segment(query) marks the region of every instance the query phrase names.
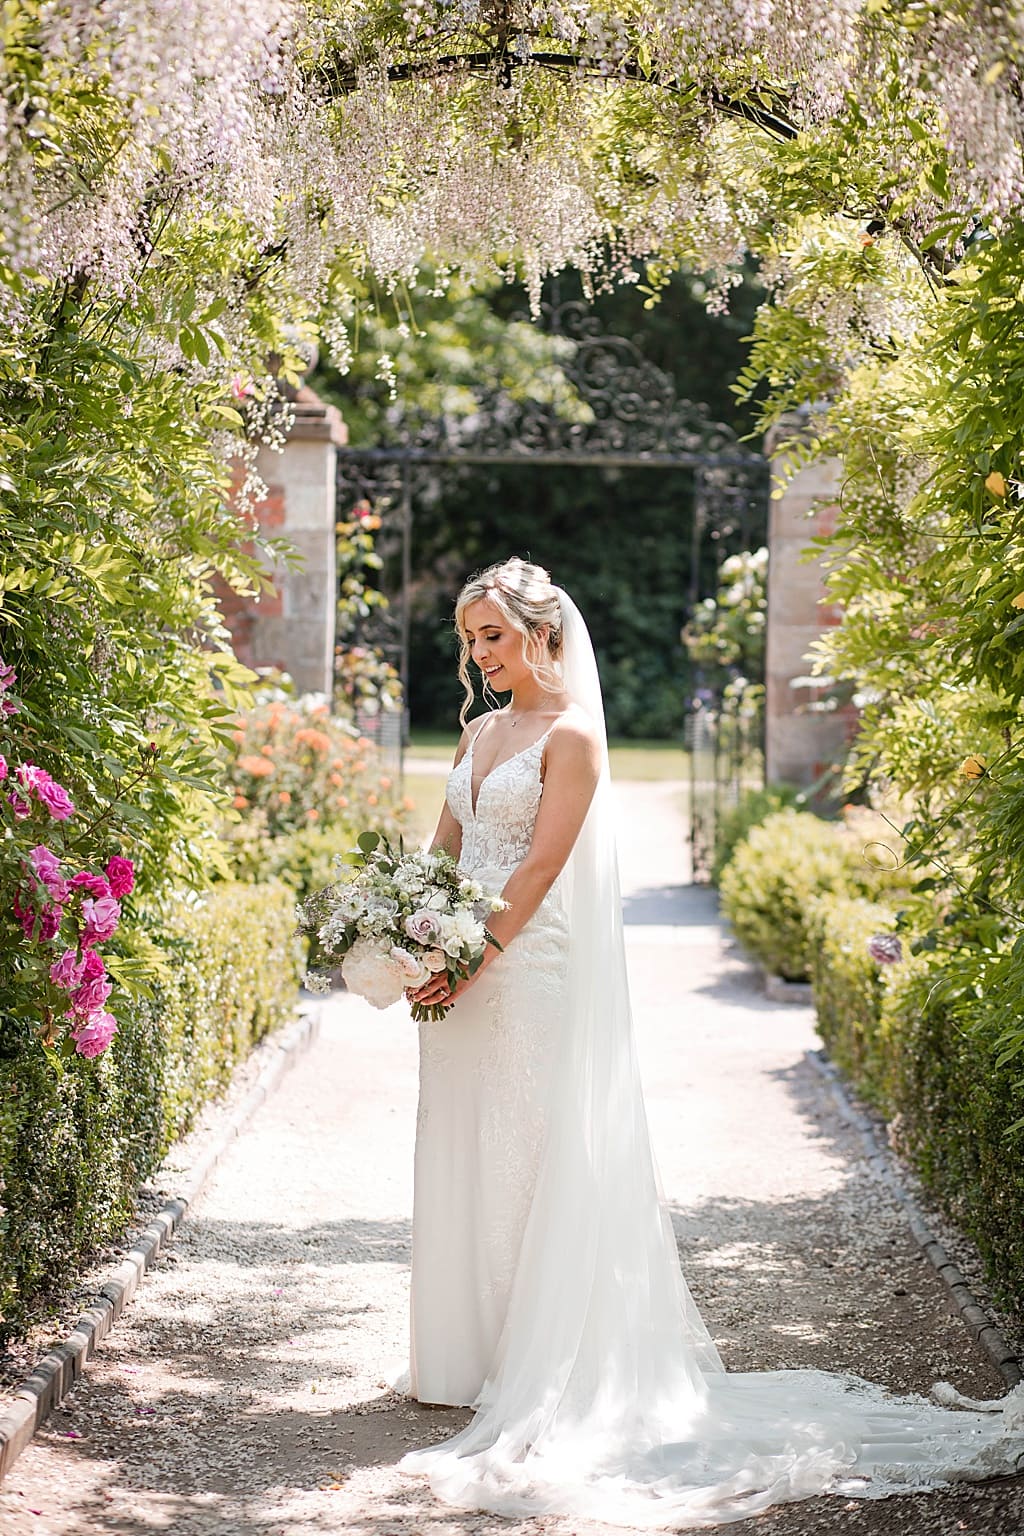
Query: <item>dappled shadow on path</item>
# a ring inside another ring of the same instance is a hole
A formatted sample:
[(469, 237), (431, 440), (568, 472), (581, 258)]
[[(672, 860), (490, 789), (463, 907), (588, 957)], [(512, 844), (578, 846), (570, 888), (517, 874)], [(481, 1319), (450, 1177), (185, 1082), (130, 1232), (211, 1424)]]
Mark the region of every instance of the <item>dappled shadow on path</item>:
[(624, 922), (627, 927), (649, 925), (687, 927), (713, 925), (719, 920), (716, 894), (708, 887), (689, 885), (658, 885), (633, 890), (624, 896), (622, 905)]

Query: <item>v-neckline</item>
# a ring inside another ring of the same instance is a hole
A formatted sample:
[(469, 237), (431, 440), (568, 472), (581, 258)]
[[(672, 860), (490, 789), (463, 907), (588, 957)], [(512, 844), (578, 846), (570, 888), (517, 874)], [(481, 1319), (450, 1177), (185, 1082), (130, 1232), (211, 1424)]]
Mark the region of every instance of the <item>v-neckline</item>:
[(543, 734), (533, 742), (499, 762), (495, 763), (480, 781), (474, 801), (472, 760), (475, 741), (483, 727), (473, 733), (468, 746), (466, 757), (469, 769), (469, 782), (470, 810), (474, 820), (476, 820), (479, 801), (484, 785), (502, 766), (517, 759), (544, 742), (554, 728), (554, 721)]

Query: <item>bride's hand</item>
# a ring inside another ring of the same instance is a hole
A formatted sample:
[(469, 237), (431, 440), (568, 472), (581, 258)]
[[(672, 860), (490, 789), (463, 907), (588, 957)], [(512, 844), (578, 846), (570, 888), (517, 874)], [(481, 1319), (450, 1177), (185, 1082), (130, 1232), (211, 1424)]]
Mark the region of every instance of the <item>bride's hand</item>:
[(464, 993), (480, 973), (479, 968), (474, 976), (461, 978), (454, 988), (450, 988), (447, 974), (443, 972), (434, 975), (420, 987), (407, 989), (405, 995), (410, 1002), (429, 1006), (438, 1005), (448, 1007)]

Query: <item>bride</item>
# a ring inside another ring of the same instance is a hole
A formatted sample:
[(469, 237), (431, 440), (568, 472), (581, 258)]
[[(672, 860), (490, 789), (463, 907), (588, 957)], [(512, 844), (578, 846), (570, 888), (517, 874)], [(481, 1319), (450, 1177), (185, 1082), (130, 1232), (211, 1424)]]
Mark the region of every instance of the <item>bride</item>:
[[(741, 1519), (773, 1504), (824, 1493), (875, 1498), (1018, 1471), (1024, 1466), (1024, 1395), (955, 1412), (916, 1396), (896, 1397), (857, 1378), (807, 1370), (728, 1374), (688, 1291), (658, 1189), (633, 1043), (600, 686), (591, 641), (579, 610), (540, 567), (513, 558), (470, 579), (455, 604), (466, 715), (473, 696), (469, 665), (479, 668), (487, 690), (512, 694), (506, 706), (465, 724), (433, 845), (450, 847), (465, 871), (507, 899), (490, 926), (501, 947), (449, 996), (444, 973), (409, 995), (422, 1002), (455, 1002), (441, 1022), (421, 1024), (412, 1268), (410, 1391), (422, 1402), (473, 1406), (476, 1416), (454, 1439), (405, 1456), (402, 1470), (427, 1474), (437, 1496), (453, 1505), (515, 1516), (558, 1512), (632, 1526), (695, 1528)], [(943, 1386), (946, 1402), (966, 1402)]]

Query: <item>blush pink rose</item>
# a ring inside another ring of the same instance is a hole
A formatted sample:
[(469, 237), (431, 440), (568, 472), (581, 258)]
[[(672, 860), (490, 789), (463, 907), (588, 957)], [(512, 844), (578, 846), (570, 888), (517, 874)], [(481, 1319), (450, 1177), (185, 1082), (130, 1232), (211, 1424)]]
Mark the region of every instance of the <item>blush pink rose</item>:
[(134, 888), (135, 878), (132, 860), (114, 854), (108, 861), (105, 872), (111, 893), (118, 898), (130, 894)]
[(87, 956), (95, 955), (95, 951), (87, 951), (85, 956), (80, 959), (74, 949), (67, 949), (61, 957), (51, 965), (49, 976), (54, 984), (68, 991), (77, 986), (84, 980)]
[(115, 1018), (109, 1012), (101, 1011), (91, 1015), (82, 1025), (72, 1031), (77, 1053), (85, 1057), (92, 1058), (102, 1054), (108, 1047), (118, 1027)]
[(425, 944), (436, 938), (437, 930), (437, 913), (422, 908), (405, 919), (404, 927), (407, 936), (417, 942)]
[(108, 939), (116, 929), (121, 913), (120, 905), (112, 896), (85, 899), (82, 904), (82, 917), (84, 921), (81, 943), (83, 948), (89, 948)]

